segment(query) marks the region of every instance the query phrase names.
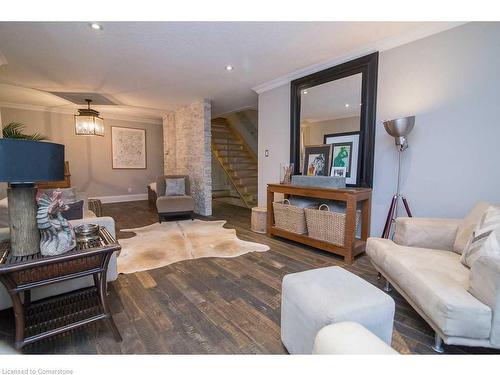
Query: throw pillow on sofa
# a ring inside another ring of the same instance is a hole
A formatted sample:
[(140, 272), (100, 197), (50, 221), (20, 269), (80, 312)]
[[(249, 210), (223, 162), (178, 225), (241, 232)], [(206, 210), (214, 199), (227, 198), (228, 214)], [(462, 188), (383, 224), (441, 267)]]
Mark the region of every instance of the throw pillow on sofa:
[(492, 206), (490, 206), (483, 215), (476, 227), (461, 257), (461, 262), (470, 268), (474, 262), (482, 256), (490, 256), (500, 258), (500, 208)]
[(186, 192), (185, 187), (185, 179), (183, 178), (169, 178), (167, 179), (166, 180), (166, 188), (165, 195), (168, 196), (180, 196), (185, 195)]
[(76, 202), (71, 203), (67, 203), (68, 207), (69, 207), (68, 210), (61, 212), (62, 216), (67, 220), (76, 220), (83, 219), (84, 213), (84, 202), (85, 201), (81, 200)]

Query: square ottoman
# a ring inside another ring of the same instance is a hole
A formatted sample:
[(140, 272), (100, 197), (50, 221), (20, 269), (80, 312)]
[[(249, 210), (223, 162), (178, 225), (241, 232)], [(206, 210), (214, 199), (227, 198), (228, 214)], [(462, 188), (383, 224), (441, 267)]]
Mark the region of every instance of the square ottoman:
[(325, 326), (334, 323), (344, 321), (351, 321), (358, 322), (389, 345), (391, 344), (395, 306), (394, 300), (381, 290), (357, 276), (339, 267), (326, 267), (287, 275), (283, 278), (282, 289), (281, 316), (281, 339), (290, 354), (312, 354), (314, 339), (319, 330)]

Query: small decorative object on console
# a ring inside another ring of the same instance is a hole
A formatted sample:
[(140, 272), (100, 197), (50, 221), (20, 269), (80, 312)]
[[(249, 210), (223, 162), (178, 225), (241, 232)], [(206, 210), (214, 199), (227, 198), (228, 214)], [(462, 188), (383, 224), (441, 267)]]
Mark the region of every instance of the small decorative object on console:
[(281, 163), (280, 168), (280, 183), (283, 184), (289, 184), (291, 183), (291, 179), (293, 172), (294, 168), (294, 164), (292, 163)]
[(61, 212), (69, 209), (62, 199), (62, 193), (60, 190), (52, 191), (52, 195), (42, 194), (38, 199), (37, 222), (41, 237), (40, 244), (40, 250), (43, 256), (52, 256), (62, 254), (75, 248), (76, 244), (75, 235), (69, 222), (62, 216)]

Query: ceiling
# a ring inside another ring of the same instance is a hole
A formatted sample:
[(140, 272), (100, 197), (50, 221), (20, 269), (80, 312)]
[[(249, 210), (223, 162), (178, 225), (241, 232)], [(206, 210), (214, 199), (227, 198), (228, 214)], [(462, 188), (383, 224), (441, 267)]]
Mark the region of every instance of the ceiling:
[(361, 88), (362, 84), (361, 73), (309, 88), (301, 92), (301, 122), (315, 122), (357, 116), (360, 116)]
[[(56, 110), (74, 110), (77, 106), (49, 92), (92, 92), (103, 94), (117, 106), (95, 106), (105, 114), (128, 115), (159, 122), (164, 113), (203, 98), (211, 100), (213, 116), (244, 108), (257, 108), (257, 95), (251, 88), (279, 77), (320, 62), (341, 57), (377, 42), (406, 35), (420, 35), (422, 30), (435, 28), (446, 23), (390, 22), (102, 22), (103, 30), (93, 31), (86, 22), (0, 22), (0, 87), (0, 103), (18, 104)], [(231, 72), (224, 69), (227, 63), (235, 67)]]

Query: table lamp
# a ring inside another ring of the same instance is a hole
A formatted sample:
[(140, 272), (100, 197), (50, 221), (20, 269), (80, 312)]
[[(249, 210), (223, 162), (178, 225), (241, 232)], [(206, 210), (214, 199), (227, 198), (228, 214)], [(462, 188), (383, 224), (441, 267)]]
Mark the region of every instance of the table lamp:
[(9, 182), (9, 187), (7, 192), (9, 215), (11, 250), (13, 256), (25, 256), (38, 253), (40, 246), (40, 236), (36, 219), (37, 212), (35, 183), (42, 181), (58, 181), (64, 179), (64, 145), (49, 142), (13, 139), (0, 139), (0, 182)]

